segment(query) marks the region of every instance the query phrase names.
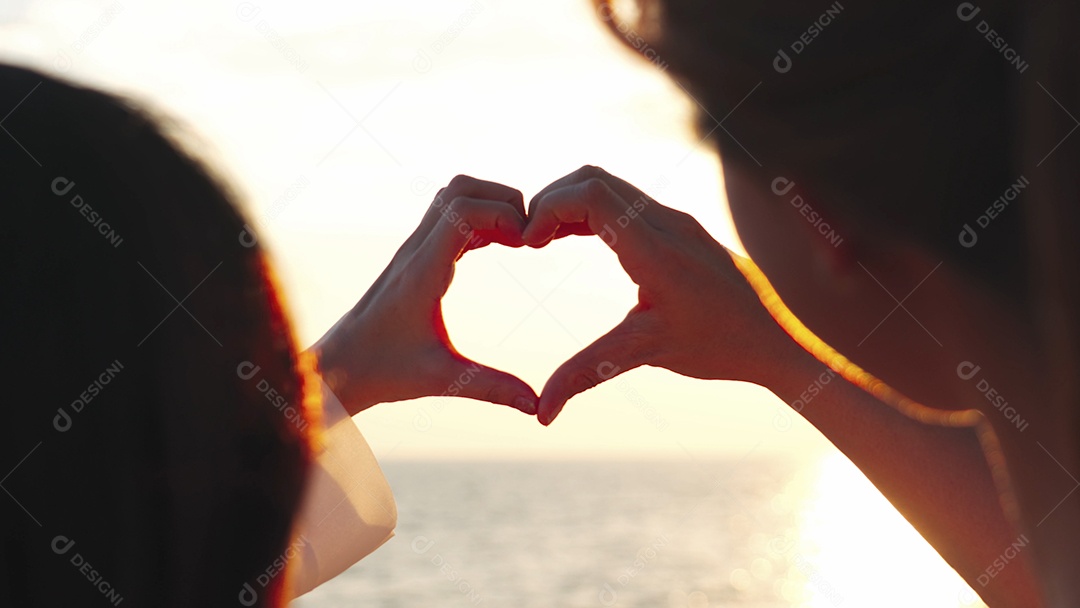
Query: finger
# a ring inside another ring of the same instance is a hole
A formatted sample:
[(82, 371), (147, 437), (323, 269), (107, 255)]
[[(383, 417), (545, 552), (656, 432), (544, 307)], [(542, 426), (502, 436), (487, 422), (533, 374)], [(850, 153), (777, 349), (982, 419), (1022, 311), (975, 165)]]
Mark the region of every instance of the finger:
[(521, 246), (525, 220), (518, 210), (505, 202), (463, 197), (457, 197), (438, 207), (439, 221), (432, 229), (422, 246), (429, 263), (437, 265), (452, 263), (469, 248), (471, 242), (476, 246), (486, 242), (494, 242), (513, 247)]
[(515, 376), (499, 370), (485, 366), (467, 359), (462, 358), (455, 363), (455, 368), (451, 374), (451, 382), (444, 394), (450, 396), (459, 396), (508, 406), (530, 415), (535, 415), (537, 410), (538, 397), (530, 386)]
[(570, 236), (593, 236), (594, 234), (586, 222), (577, 222), (575, 223), (559, 224), (554, 233), (550, 238), (531, 245), (532, 247), (537, 248), (545, 246), (552, 241), (558, 240)]
[(538, 193), (530, 200), (529, 211), (530, 218), (539, 201), (547, 194), (552, 191), (592, 179), (599, 179), (603, 181), (626, 202), (631, 205), (638, 207), (643, 214), (648, 214), (652, 220), (652, 208), (667, 209), (661, 205), (655, 204), (655, 200), (633, 185), (611, 174), (599, 167), (587, 165), (551, 183)]
[(551, 240), (557, 240), (569, 236), (584, 236), (593, 235), (592, 231), (589, 227), (587, 223), (581, 222), (583, 223), (564, 224), (560, 224)]
[(637, 217), (631, 208), (603, 180), (591, 179), (550, 191), (536, 203), (523, 235), (524, 243), (532, 247), (542, 247), (555, 238), (561, 226), (570, 226), (569, 230), (580, 234), (584, 226), (601, 238), (619, 257), (621, 263), (634, 280), (635, 270), (648, 266), (650, 255), (655, 254), (654, 240), (657, 234), (655, 228), (642, 218)]
[(548, 240), (533, 246), (536, 248), (544, 246), (552, 241), (558, 240), (570, 236), (594, 236), (593, 232), (585, 222), (567, 224), (559, 224), (555, 231), (554, 235)]
[[(531, 199), (529, 211), (530, 219), (540, 200), (550, 192), (566, 186), (577, 184), (590, 179), (598, 179), (602, 181), (627, 203), (628, 209), (624, 221), (643, 217), (655, 228), (661, 231), (679, 233), (688, 230), (688, 224), (699, 225), (693, 217), (685, 213), (663, 205), (635, 186), (618, 177), (613, 175), (598, 167), (586, 165), (574, 172), (550, 184)], [(567, 235), (558, 231), (552, 241)], [(575, 231), (567, 234), (583, 234)]]
[(540, 397), (537, 413), (538, 420), (546, 426), (556, 418), (570, 398), (620, 374), (647, 363), (648, 355), (646, 345), (649, 337), (642, 332), (638, 320), (633, 312), (623, 322), (563, 363), (546, 382)]
[(482, 180), (464, 175), (458, 175), (453, 178), (446, 187), (438, 192), (416, 232), (426, 235), (438, 224), (441, 214), (440, 210), (453, 199), (460, 196), (503, 202), (515, 209), (521, 216), (525, 218), (525, 211), (522, 193), (516, 189), (494, 182)]
[(443, 194), (449, 198), (464, 196), (504, 202), (512, 206), (523, 216), (525, 215), (523, 196), (519, 190), (496, 182), (482, 180), (464, 175), (458, 175), (451, 180)]
[(586, 227), (591, 234), (602, 235), (606, 227), (617, 226), (629, 207), (603, 180), (592, 179), (549, 190), (531, 205), (524, 237), (525, 243), (534, 246), (548, 243), (562, 226), (566, 226), (568, 230), (584, 231)]
[[(611, 188), (625, 198), (634, 199), (637, 194), (636, 188), (617, 178), (600, 167), (585, 165), (551, 183), (530, 199), (529, 211), (530, 215), (538, 202), (549, 192), (592, 179), (601, 179), (608, 183)], [(634, 192), (624, 189), (620, 184), (627, 186)]]
[[(593, 236), (592, 230), (588, 227), (587, 223), (582, 222), (571, 224), (560, 224), (551, 240), (554, 241), (569, 236)], [(467, 244), (466, 251), (483, 248), (491, 242), (480, 236), (476, 236)]]

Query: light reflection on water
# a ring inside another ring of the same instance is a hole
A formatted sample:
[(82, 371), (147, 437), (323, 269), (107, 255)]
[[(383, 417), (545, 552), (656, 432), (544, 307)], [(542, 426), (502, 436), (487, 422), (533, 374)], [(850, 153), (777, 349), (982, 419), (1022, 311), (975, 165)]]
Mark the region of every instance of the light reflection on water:
[(963, 607), (971, 591), (848, 461), (832, 455), (820, 461), (755, 458), (698, 462), (389, 462), (384, 467), (398, 498), (400, 521), (395, 539), (337, 579), (294, 604), (302, 608), (442, 606), (598, 606), (700, 608), (711, 606), (773, 607), (894, 606)]

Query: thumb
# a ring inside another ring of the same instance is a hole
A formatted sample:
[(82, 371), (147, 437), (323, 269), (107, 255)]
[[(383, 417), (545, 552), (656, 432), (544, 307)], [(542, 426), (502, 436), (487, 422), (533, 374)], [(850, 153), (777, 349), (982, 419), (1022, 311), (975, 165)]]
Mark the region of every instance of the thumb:
[(538, 419), (544, 425), (550, 425), (570, 398), (620, 374), (647, 363), (643, 355), (642, 340), (644, 336), (639, 327), (639, 319), (633, 312), (623, 322), (563, 363), (548, 380), (541, 394), (537, 413)]
[(461, 357), (454, 365), (449, 380), (449, 384), (444, 394), (448, 396), (459, 396), (509, 406), (531, 415), (535, 415), (538, 398), (534, 390), (527, 384), (516, 376)]

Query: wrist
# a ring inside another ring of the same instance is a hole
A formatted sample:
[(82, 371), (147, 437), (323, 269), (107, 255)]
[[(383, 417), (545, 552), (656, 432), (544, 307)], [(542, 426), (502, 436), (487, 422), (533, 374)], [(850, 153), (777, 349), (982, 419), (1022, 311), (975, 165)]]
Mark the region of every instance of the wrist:
[(334, 393), (350, 416), (354, 415), (378, 403), (370, 389), (374, 386), (365, 373), (368, 367), (362, 359), (357, 357), (347, 346), (355, 341), (348, 336), (350, 323), (346, 315), (309, 349), (315, 355), (318, 371), (327, 387)]

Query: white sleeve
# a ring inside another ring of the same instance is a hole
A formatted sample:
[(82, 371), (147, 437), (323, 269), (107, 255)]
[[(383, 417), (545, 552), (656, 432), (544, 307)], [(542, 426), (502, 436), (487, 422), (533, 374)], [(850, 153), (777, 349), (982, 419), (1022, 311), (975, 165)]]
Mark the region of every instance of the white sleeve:
[(371, 450), (352, 419), (327, 385), (323, 382), (323, 420), (325, 429), (321, 448), (316, 445), (311, 474), (296, 522), (294, 546), (298, 548), (293, 567), (293, 597), (299, 596), (339, 574), (392, 538), (397, 518), (396, 506), (389, 486)]

